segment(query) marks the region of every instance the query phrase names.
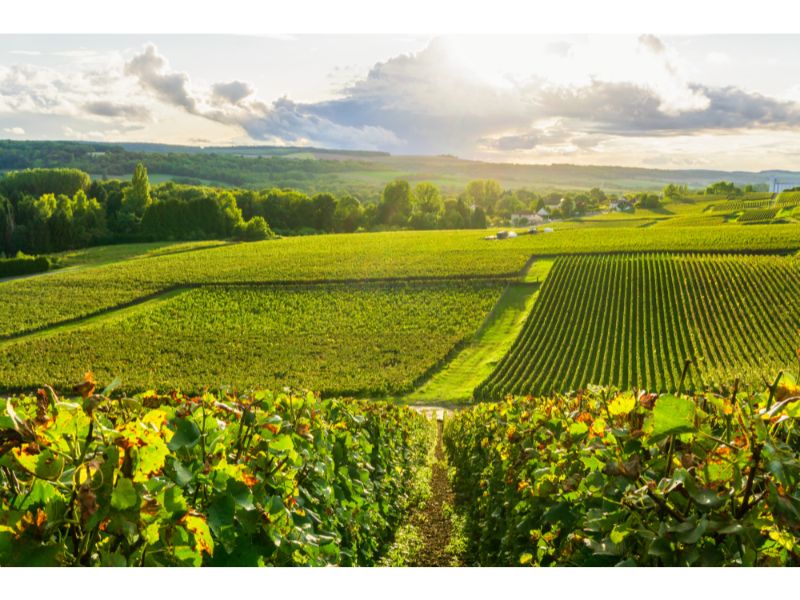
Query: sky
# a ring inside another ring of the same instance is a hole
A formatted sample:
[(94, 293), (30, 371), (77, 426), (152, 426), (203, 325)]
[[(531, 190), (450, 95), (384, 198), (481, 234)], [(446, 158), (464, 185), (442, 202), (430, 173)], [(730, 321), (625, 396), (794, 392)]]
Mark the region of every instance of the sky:
[(741, 170), (800, 169), (800, 35), (744, 35), (672, 36), (643, 33), (636, 35), (497, 35), (493, 36), (377, 35), (220, 36), (215, 35), (0, 35), (0, 139), (56, 139), (171, 143), (195, 145), (270, 144), (385, 151), (394, 154), (448, 154), (487, 161)]

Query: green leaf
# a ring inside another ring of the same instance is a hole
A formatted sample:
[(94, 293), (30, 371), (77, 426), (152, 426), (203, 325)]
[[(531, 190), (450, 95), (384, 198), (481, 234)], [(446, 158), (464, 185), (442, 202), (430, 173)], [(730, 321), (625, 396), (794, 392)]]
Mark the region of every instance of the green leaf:
[(525, 565), (530, 564), (533, 558), (533, 554), (525, 552), (527, 553), (523, 553), (520, 557), (520, 561), (519, 561), (521, 565)]
[(242, 482), (231, 479), (227, 481), (227, 491), (234, 500), (237, 505), (247, 510), (253, 510), (254, 508), (252, 492), (248, 486)]
[(682, 478), (685, 487), (691, 499), (701, 508), (711, 510), (717, 508), (725, 503), (726, 499), (718, 495), (712, 490), (697, 485), (689, 472), (685, 472)]
[(169, 463), (170, 475), (178, 486), (184, 487), (191, 482), (193, 475), (189, 468), (188, 468), (180, 461), (176, 459), (172, 459)]
[(190, 448), (197, 444), (201, 436), (201, 431), (193, 420), (186, 418), (174, 419), (173, 424), (176, 428), (173, 436), (168, 444), (168, 448), (174, 452), (182, 448)]
[(138, 494), (132, 481), (126, 478), (120, 478), (112, 493), (111, 500), (111, 505), (113, 509), (123, 511), (135, 508), (139, 500)]
[(623, 526), (615, 525), (609, 537), (612, 543), (617, 544), (621, 544), (624, 539), (631, 533), (631, 530)]
[(235, 508), (235, 503), (233, 497), (227, 493), (219, 496), (213, 501), (208, 510), (208, 524), (214, 533), (219, 536), (224, 528), (233, 524)]
[(572, 437), (576, 438), (586, 434), (588, 431), (588, 427), (585, 423), (581, 422), (574, 422), (569, 427), (569, 432)]
[(172, 486), (167, 489), (164, 494), (164, 506), (166, 510), (172, 513), (185, 513), (188, 509), (188, 505), (180, 488)]
[(694, 423), (696, 408), (694, 401), (688, 398), (666, 394), (659, 397), (655, 404), (654, 411), (654, 423), (652, 437), (659, 439), (675, 434), (689, 433), (695, 431)]
[(708, 526), (708, 521), (704, 517), (690, 528), (689, 529), (690, 522), (686, 522), (687, 527), (686, 530), (678, 533), (677, 538), (679, 541), (685, 544), (696, 544), (705, 532)]
[(271, 451), (278, 452), (287, 452), (293, 449), (294, 445), (290, 435), (280, 435), (269, 442), (269, 447)]

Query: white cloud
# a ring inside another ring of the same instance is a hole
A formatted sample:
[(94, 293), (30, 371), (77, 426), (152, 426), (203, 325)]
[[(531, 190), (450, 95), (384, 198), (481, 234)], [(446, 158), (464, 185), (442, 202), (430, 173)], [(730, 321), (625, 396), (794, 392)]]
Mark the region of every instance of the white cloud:
[[(800, 90), (791, 90), (782, 98), (761, 95), (732, 86), (704, 84), (702, 66), (707, 74), (730, 58), (719, 51), (697, 53), (693, 64), (681, 53), (682, 47), (650, 34), (639, 36), (580, 36), (540, 39), (509, 36), (486, 38), (437, 38), (418, 52), (397, 55), (359, 71), (346, 67), (332, 73), (340, 87), (325, 100), (306, 102), (274, 92), (262, 96), (243, 71), (221, 81), (204, 79), (205, 72), (176, 69), (155, 45), (105, 54), (83, 49), (47, 53), (59, 57), (59, 68), (37, 64), (0, 65), (0, 115), (6, 116), (6, 134), (21, 124), (31, 135), (40, 136), (39, 126), (30, 125), (36, 115), (62, 119), (58, 125), (70, 127), (61, 134), (83, 139), (121, 139), (135, 133), (141, 139), (218, 143), (227, 141), (388, 150), (396, 153), (455, 154), (496, 159), (572, 159), (612, 162), (628, 157), (640, 163), (663, 148), (671, 164), (678, 164), (681, 149), (697, 153), (697, 141), (710, 145), (710, 136), (739, 136), (783, 130), (795, 135), (800, 128)], [(634, 157), (632, 147), (647, 153)]]
[(19, 136), (25, 135), (25, 130), (21, 127), (16, 126), (14, 127), (8, 127), (3, 129), (4, 132), (12, 135)]
[(731, 59), (729, 55), (723, 52), (717, 51), (712, 51), (707, 54), (705, 58), (707, 62), (713, 65), (725, 65), (731, 63)]

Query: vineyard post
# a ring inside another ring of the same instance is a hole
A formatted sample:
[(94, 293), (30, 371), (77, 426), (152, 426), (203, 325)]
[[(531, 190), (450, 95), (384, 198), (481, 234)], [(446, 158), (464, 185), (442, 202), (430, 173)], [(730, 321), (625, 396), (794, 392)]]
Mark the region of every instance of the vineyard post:
[(769, 398), (766, 407), (768, 411), (772, 406), (775, 395), (777, 391), (778, 385), (783, 375), (783, 371), (780, 371), (772, 385), (769, 386), (769, 393), (770, 391)]
[(688, 358), (685, 359), (677, 392), (678, 394), (682, 394), (684, 382), (686, 376), (688, 372), (689, 365), (692, 363), (692, 359)]

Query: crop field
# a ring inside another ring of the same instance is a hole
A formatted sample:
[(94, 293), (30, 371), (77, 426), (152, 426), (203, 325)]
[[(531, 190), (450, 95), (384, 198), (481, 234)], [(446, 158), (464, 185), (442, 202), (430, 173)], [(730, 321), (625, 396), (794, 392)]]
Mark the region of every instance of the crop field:
[(769, 222), (776, 218), (780, 209), (776, 208), (755, 208), (744, 210), (737, 220), (741, 223), (760, 223)]
[(270, 288), (226, 287), (188, 290), (163, 300), (93, 322), (81, 327), (67, 327), (0, 344), (0, 380), (4, 389), (34, 389), (44, 380), (64, 390), (80, 380), (87, 370), (106, 383), (119, 377), (125, 390), (178, 389), (193, 391), (226, 386), (241, 389), (288, 386), (331, 394), (381, 395), (404, 392), (480, 326), (499, 298), (503, 286), (493, 282), (455, 283), (405, 285), (319, 286)]
[(298, 237), (248, 244), (208, 245), (186, 248), (179, 252), (162, 251), (123, 260), (22, 279), (0, 282), (0, 338), (6, 338), (106, 311), (176, 287), (223, 283), (247, 284), (425, 278), (511, 278), (519, 274), (531, 256), (616, 252), (645, 252), (668, 251), (788, 252), (800, 250), (800, 237), (794, 224), (783, 225), (674, 227), (570, 229), (500, 241), (485, 241), (480, 231), (406, 232)]
[(691, 255), (633, 255), (559, 258), (555, 263), (523, 330), (513, 347), (475, 394), (483, 398), (498, 398), (508, 394), (536, 394), (577, 389), (590, 383), (615, 385), (624, 390), (634, 387), (655, 391), (678, 390), (685, 358), (694, 361), (684, 383), (686, 389), (721, 385), (735, 379), (758, 384), (765, 375), (796, 365), (797, 332), (800, 327), (800, 269), (796, 260), (769, 256), (754, 257)]

